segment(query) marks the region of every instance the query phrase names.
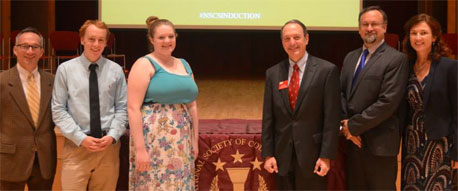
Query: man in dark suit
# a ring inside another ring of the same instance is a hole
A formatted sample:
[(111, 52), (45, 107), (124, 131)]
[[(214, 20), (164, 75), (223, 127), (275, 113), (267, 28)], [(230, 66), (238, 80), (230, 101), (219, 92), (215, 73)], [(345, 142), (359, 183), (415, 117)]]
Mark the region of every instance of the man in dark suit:
[(0, 73), (0, 170), (0, 190), (24, 190), (26, 183), (29, 190), (51, 190), (56, 167), (56, 139), (54, 131), (54, 126), (51, 115), (50, 103), (54, 78), (52, 74), (45, 72), (38, 68), (38, 63), (40, 58), (43, 54), (43, 37), (36, 29), (30, 28), (26, 28), (17, 35), (13, 53), (17, 56), (17, 65), (7, 71)]
[(387, 15), (378, 7), (369, 7), (362, 10), (359, 15), (359, 33), (364, 43), (363, 47), (348, 53), (344, 60), (341, 76), (342, 104), (343, 111), (342, 130), (343, 135), (348, 139), (346, 158), (347, 167), (346, 172), (348, 190), (395, 190), (397, 163), (396, 157), (399, 151), (400, 137), (400, 118), (398, 114), (398, 108), (406, 89), (408, 73), (408, 66), (407, 59), (403, 54), (392, 48), (384, 42), (384, 34), (387, 28)]
[(330, 160), (335, 157), (337, 149), (337, 140), (339, 124), (339, 102), (340, 93), (338, 68), (334, 64), (308, 54), (306, 48), (309, 38), (306, 27), (299, 20), (290, 20), (281, 29), (282, 46), (290, 58), (280, 62), (267, 70), (263, 110), (262, 133), (262, 155), (265, 159), (264, 168), (271, 173), (277, 173), (277, 181), (278, 189), (293, 190), (326, 190), (326, 182), (324, 177), (330, 169)]

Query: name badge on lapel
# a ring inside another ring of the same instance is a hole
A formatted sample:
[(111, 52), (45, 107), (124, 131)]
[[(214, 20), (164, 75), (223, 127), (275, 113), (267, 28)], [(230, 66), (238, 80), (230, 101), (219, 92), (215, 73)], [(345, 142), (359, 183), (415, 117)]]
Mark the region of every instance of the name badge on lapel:
[(288, 81), (287, 80), (279, 82), (278, 90), (280, 90), (288, 88)]

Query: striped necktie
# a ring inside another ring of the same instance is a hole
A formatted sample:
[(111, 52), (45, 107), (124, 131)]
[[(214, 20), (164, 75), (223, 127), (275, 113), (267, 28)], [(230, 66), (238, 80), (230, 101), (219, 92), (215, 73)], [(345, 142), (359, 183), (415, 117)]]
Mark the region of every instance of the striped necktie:
[(31, 115), (33, 121), (36, 129), (38, 126), (38, 119), (40, 107), (40, 96), (39, 94), (37, 85), (33, 74), (31, 73), (30, 73), (27, 78), (27, 101)]

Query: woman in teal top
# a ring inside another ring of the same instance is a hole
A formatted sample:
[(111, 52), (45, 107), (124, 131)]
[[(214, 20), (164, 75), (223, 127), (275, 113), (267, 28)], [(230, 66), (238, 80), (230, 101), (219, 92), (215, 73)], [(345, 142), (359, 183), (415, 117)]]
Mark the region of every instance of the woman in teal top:
[(188, 63), (183, 59), (177, 59), (171, 55), (176, 45), (176, 33), (173, 24), (168, 20), (149, 17), (146, 22), (148, 26), (148, 39), (152, 46), (153, 51), (135, 62), (129, 75), (128, 86), (128, 107), (129, 123), (131, 131), (129, 183), (129, 190), (195, 190), (194, 181), (194, 160), (198, 154), (198, 120), (196, 100), (198, 91), (197, 86), (193, 79), (192, 71)]

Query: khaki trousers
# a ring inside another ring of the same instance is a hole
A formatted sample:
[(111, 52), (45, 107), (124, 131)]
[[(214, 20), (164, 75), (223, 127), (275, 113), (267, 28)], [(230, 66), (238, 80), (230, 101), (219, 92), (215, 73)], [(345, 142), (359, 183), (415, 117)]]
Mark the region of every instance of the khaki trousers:
[(90, 190), (88, 191), (96, 190), (115, 190), (119, 174), (119, 157), (120, 143), (118, 142), (109, 146), (105, 150), (98, 152), (91, 152), (82, 147), (78, 147), (70, 140), (66, 139), (64, 144), (62, 166), (62, 190)]

